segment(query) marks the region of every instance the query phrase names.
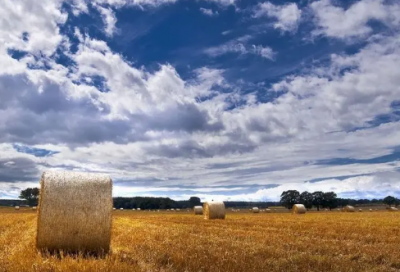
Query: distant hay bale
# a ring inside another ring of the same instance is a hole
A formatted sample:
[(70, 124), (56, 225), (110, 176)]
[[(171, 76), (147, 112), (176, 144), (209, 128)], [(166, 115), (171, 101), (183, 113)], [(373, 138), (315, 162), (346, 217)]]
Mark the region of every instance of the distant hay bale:
[(111, 229), (113, 204), (112, 195), (112, 179), (107, 175), (90, 173), (68, 172), (61, 171), (59, 172), (45, 171), (42, 175), (40, 183), (41, 185), (41, 190), (38, 211), (36, 246), (38, 249), (61, 250), (74, 252), (81, 251), (103, 253), (108, 252), (110, 248)]
[(131, 209), (134, 211), (137, 209), (133, 208)]
[(140, 211), (141, 209), (142, 208), (137, 208), (137, 211)]
[(120, 210), (124, 210), (124, 208), (120, 208)]
[(343, 212), (355, 212), (355, 208), (352, 206), (348, 205), (343, 208)]
[(197, 215), (202, 215), (203, 213), (203, 207), (201, 206), (195, 206), (194, 209), (194, 214)]
[(374, 209), (369, 209), (370, 212), (374, 211), (372, 210)]
[(267, 213), (271, 213), (271, 210), (270, 209), (266, 209), (265, 212)]
[(388, 210), (389, 211), (393, 212), (391, 211), (397, 211), (399, 210), (395, 207), (389, 207)]
[(116, 210), (115, 206), (113, 209), (114, 210)]
[(306, 213), (306, 209), (304, 205), (302, 204), (294, 204), (292, 209), (292, 213), (297, 214), (304, 214)]
[(31, 210), (36, 210), (38, 208), (35, 206), (31, 208), (33, 209)]
[(259, 213), (260, 211), (258, 207), (254, 207), (251, 209), (253, 213)]
[(361, 208), (357, 211), (362, 212), (363, 210)]
[(225, 206), (224, 202), (205, 202), (203, 206), (203, 212), (205, 217), (204, 218), (209, 220), (210, 219), (225, 219)]
[(15, 210), (19, 210), (21, 208), (19, 206), (15, 206)]

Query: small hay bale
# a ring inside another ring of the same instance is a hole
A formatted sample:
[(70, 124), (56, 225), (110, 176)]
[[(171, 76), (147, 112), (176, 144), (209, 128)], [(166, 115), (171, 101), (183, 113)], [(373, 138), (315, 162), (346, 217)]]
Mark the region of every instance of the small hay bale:
[(141, 209), (142, 208), (137, 208), (137, 211), (140, 211)]
[(253, 213), (259, 213), (260, 211), (258, 207), (254, 207), (251, 209)]
[(114, 210), (116, 210), (115, 206), (113, 209)]
[(304, 205), (302, 204), (294, 204), (292, 209), (292, 213), (297, 214), (304, 214), (306, 213), (306, 209)]
[(194, 209), (194, 214), (197, 215), (202, 215), (203, 213), (203, 207), (201, 206), (195, 206)]
[(390, 207), (389, 206), (388, 211), (392, 212), (393, 211), (397, 211), (399, 210), (395, 207)]
[(361, 212), (364, 210), (360, 209), (357, 211)]
[(124, 208), (120, 208), (121, 211), (125, 209)]
[(352, 206), (348, 205), (344, 207), (343, 210), (345, 212), (355, 212), (355, 208)]
[(19, 206), (15, 206), (15, 210), (19, 210), (21, 208)]
[(270, 209), (266, 209), (265, 212), (267, 213), (271, 213), (271, 210)]
[(40, 183), (41, 187), (38, 211), (36, 246), (39, 249), (45, 249), (59, 251), (76, 252), (81, 251), (97, 253), (105, 253), (109, 251), (110, 247), (113, 202), (112, 197), (112, 179), (107, 175), (90, 173), (45, 171), (42, 175)]
[(31, 210), (36, 210), (38, 208), (35, 206), (31, 208), (33, 209)]
[(205, 202), (203, 206), (203, 212), (205, 217), (204, 218), (209, 220), (212, 219), (225, 219), (225, 206), (224, 202)]
[(370, 212), (374, 211), (372, 210), (374, 209), (369, 209)]

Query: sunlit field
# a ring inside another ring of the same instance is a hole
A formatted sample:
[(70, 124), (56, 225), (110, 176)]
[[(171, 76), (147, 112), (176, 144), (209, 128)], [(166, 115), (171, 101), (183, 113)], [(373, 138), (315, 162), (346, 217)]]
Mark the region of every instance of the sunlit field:
[(195, 216), (186, 211), (175, 212), (113, 211), (112, 251), (104, 257), (41, 253), (35, 249), (36, 222), (36, 212), (28, 209), (16, 211), (10, 208), (0, 208), (0, 271), (228, 271), (398, 271), (400, 267), (400, 212), (390, 212), (384, 211), (345, 213), (334, 211), (313, 212), (302, 215), (295, 215), (288, 213), (266, 213), (254, 214), (247, 212), (236, 213), (228, 212), (226, 220), (204, 220), (202, 216)]

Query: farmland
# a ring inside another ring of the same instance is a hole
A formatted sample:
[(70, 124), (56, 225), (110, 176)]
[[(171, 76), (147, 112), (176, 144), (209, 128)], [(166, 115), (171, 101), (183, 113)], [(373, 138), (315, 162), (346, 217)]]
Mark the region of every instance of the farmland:
[(195, 216), (187, 212), (176, 212), (114, 211), (111, 247), (111, 253), (103, 257), (38, 252), (35, 248), (36, 222), (36, 212), (23, 208), (18, 211), (8, 208), (0, 208), (0, 271), (188, 271), (379, 271), (398, 271), (400, 267), (400, 213), (383, 211), (347, 213), (334, 211), (308, 213), (304, 215), (295, 215), (287, 213), (228, 213), (225, 220), (204, 220), (202, 216)]

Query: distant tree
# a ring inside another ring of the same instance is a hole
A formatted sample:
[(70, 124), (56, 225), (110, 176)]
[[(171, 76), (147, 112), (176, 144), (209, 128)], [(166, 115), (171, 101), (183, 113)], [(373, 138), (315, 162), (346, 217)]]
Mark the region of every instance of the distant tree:
[(313, 204), (313, 195), (310, 193), (306, 191), (300, 194), (300, 199), (299, 203), (303, 204), (307, 209), (311, 209)]
[(189, 202), (190, 208), (193, 208), (195, 206), (201, 205), (201, 201), (199, 197), (190, 197)]
[(398, 200), (394, 197), (392, 196), (388, 196), (383, 199), (383, 203), (390, 206), (398, 204)]
[(21, 199), (25, 199), (30, 206), (35, 206), (38, 204), (38, 200), (40, 192), (39, 188), (28, 188), (26, 189), (21, 191), (20, 194), (19, 198)]
[(324, 193), (321, 191), (317, 191), (312, 193), (313, 197), (313, 205), (317, 208), (318, 212), (322, 206), (324, 202)]
[(323, 193), (323, 207), (328, 208), (331, 210), (337, 207), (337, 197), (336, 193), (332, 192), (325, 192), (327, 193)]
[(300, 193), (296, 190), (290, 190), (282, 192), (280, 202), (282, 205), (289, 209), (291, 209), (293, 205), (300, 202)]

